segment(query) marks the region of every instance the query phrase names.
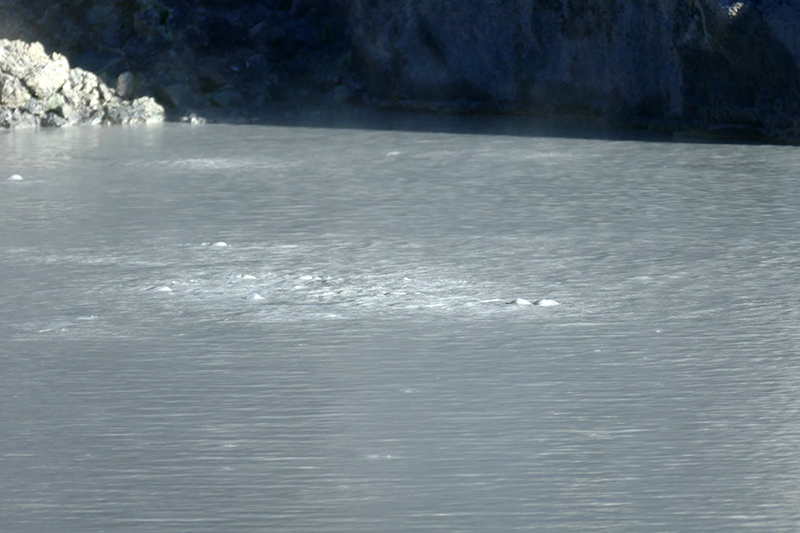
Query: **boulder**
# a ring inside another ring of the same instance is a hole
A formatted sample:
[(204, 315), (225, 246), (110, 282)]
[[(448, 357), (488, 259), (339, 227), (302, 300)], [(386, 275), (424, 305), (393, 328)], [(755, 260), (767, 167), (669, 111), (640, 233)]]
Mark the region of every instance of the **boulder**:
[(0, 73), (0, 106), (7, 108), (16, 108), (24, 106), (32, 97), (20, 79), (8, 74)]
[(100, 90), (100, 84), (105, 85), (97, 76), (92, 73), (79, 68), (74, 68), (69, 72), (68, 82), (63, 86), (62, 93), (68, 103), (75, 107), (84, 107), (90, 109), (95, 109), (101, 107), (103, 102), (103, 95)]
[(105, 109), (106, 113), (105, 118), (106, 123), (117, 124), (140, 124), (157, 123), (163, 121), (164, 115), (164, 108), (151, 97), (141, 97), (129, 102), (116, 98), (107, 104)]
[(136, 80), (134, 74), (129, 71), (126, 71), (119, 75), (116, 82), (115, 89), (117, 95), (124, 99), (131, 99), (136, 91)]
[(36, 66), (31, 69), (23, 79), (24, 83), (37, 98), (45, 98), (51, 96), (63, 86), (69, 74), (69, 64), (66, 57), (57, 53), (53, 53), (51, 61)]

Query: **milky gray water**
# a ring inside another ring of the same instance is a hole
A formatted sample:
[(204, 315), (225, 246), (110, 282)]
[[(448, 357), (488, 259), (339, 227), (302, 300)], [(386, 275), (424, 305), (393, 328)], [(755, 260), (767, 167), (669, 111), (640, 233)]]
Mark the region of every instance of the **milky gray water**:
[[(800, 526), (800, 238), (800, 177), (797, 147), (676, 142), (597, 135), (528, 134), (452, 120), (446, 127), (380, 129), (206, 125), (23, 131), (0, 134), (0, 530), (7, 532), (445, 532), (532, 531), (577, 532), (797, 531)], [(558, 301), (552, 306), (508, 304), (516, 299)]]

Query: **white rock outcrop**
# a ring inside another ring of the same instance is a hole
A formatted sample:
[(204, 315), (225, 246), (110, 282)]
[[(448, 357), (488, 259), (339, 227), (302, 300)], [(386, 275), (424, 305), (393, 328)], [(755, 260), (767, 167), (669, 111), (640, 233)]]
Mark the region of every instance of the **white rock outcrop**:
[(66, 57), (56, 52), (48, 55), (41, 43), (16, 40), (0, 39), (0, 127), (11, 128), (19, 127), (64, 126), (79, 124), (125, 124), (158, 122), (163, 120), (164, 110), (153, 98), (144, 97), (133, 100), (123, 98), (110, 88), (95, 74), (79, 68), (71, 68)]

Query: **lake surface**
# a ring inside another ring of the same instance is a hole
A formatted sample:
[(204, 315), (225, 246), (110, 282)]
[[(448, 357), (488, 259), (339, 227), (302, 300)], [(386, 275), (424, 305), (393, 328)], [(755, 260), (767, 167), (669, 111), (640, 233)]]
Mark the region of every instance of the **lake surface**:
[[(703, 143), (523, 130), (490, 120), (450, 119), (436, 127), (410, 119), (385, 129), (210, 125), (22, 131), (0, 134), (0, 530), (6, 532), (476, 532), (525, 530), (563, 532), (796, 532), (800, 526), (800, 238), (798, 148)], [(510, 305), (516, 298), (557, 300), (558, 306)]]

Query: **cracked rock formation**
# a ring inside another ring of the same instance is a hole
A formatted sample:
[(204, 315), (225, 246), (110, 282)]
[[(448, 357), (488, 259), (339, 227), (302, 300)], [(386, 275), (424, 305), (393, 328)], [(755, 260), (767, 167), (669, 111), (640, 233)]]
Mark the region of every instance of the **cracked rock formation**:
[(48, 126), (63, 126), (81, 124), (122, 124), (155, 122), (163, 120), (164, 109), (151, 98), (143, 97), (132, 101), (124, 99), (92, 73), (79, 68), (70, 68), (67, 58), (59, 53), (47, 54), (42, 44), (37, 42), (29, 43), (24, 41), (0, 39), (0, 126), (8, 128)]

